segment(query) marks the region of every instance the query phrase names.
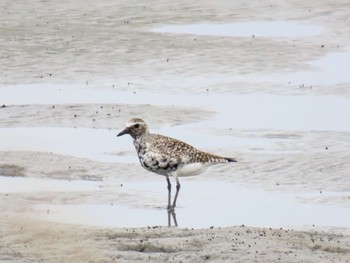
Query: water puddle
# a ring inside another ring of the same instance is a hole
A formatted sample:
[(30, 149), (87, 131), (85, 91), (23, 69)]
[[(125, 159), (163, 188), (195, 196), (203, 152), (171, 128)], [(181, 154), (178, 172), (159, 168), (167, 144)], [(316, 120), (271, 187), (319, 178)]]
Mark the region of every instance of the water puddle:
[[(205, 35), (210, 36), (253, 37), (279, 37), (283, 38), (290, 37), (303, 37), (320, 35), (323, 31), (322, 28), (314, 25), (292, 21), (262, 21), (258, 22), (247, 22), (235, 23), (215, 24), (209, 23), (178, 25), (166, 25), (151, 30), (157, 33), (180, 34)], [(286, 74), (279, 72), (261, 75), (258, 73), (239, 76), (223, 77), (223, 79), (230, 79), (237, 82), (257, 83), (261, 82), (289, 84), (296, 88), (298, 87), (311, 89), (318, 85), (332, 85), (350, 82), (350, 76), (347, 70), (350, 66), (350, 50), (344, 50), (339, 52), (327, 54), (323, 58), (312, 61), (308, 64), (314, 66), (314, 70)], [(219, 83), (224, 83), (224, 80), (219, 80), (220, 76), (217, 76)], [(211, 78), (215, 78), (215, 74), (211, 74)]]
[(158, 27), (152, 30), (152, 32), (160, 33), (179, 34), (206, 35), (211, 36), (245, 37), (280, 37), (284, 38), (289, 37), (302, 37), (313, 36), (321, 34), (322, 28), (317, 26), (293, 21), (258, 21), (254, 22), (224, 23), (218, 24), (208, 23), (177, 25), (166, 25)]
[(350, 68), (350, 50), (336, 53), (331, 53), (326, 56), (325, 57), (309, 63), (319, 69), (318, 71), (310, 72), (301, 72), (297, 74), (291, 74), (290, 76), (286, 76), (291, 82), (296, 83), (301, 87), (311, 88), (316, 85), (332, 85), (346, 83), (350, 83), (350, 76), (348, 73), (347, 69)]
[(136, 93), (111, 90), (95, 90), (87, 88), (83, 89), (77, 86), (66, 87), (58, 86), (44, 86), (15, 86), (2, 88), (1, 104), (45, 104), (68, 103), (99, 103), (148, 104), (162, 106), (174, 105), (174, 101), (178, 102), (176, 106), (199, 107), (218, 112), (218, 116), (209, 122), (198, 123), (193, 126), (185, 126), (190, 128), (199, 125), (204, 125), (208, 127), (246, 129), (316, 130), (350, 131), (350, 104), (348, 99), (331, 96), (314, 96), (310, 95), (296, 96), (283, 96), (256, 94), (239, 95), (231, 94), (200, 94), (194, 95), (174, 94), (170, 96), (166, 94), (143, 91)]
[[(100, 129), (78, 128), (0, 128), (0, 151), (26, 151), (43, 152), (86, 158), (93, 160), (106, 162), (135, 163), (139, 162), (134, 151), (131, 138), (127, 136), (120, 138), (115, 136), (123, 127), (116, 127), (116, 130)], [(222, 149), (229, 149), (234, 145), (235, 147), (250, 146), (259, 147), (278, 141), (278, 139), (258, 138), (247, 138), (231, 136), (218, 136), (190, 131), (182, 127), (173, 127), (153, 131), (179, 138), (183, 138), (200, 148), (204, 148), (211, 149), (219, 147)], [(127, 152), (130, 154), (114, 154), (118, 152)], [(94, 143), (86, 143), (91, 141), (92, 139)]]
[(312, 90), (312, 88), (316, 87), (320, 85), (334, 85), (339, 84), (350, 83), (350, 76), (347, 70), (350, 66), (350, 50), (344, 50), (339, 52), (327, 54), (325, 57), (307, 63), (315, 69), (308, 71), (304, 71), (292, 73), (282, 73), (278, 72), (271, 74), (266, 75), (254, 74), (249, 74), (240, 80), (245, 80), (249, 82), (248, 79), (253, 79), (257, 82), (264, 82), (289, 84), (290, 85), (297, 88)]
[[(91, 159), (92, 160), (111, 162), (116, 161), (115, 157), (106, 153), (114, 151), (121, 147), (116, 137), (117, 131), (113, 131), (104, 129), (74, 128), (0, 128), (0, 136), (2, 139), (0, 142), (0, 151), (34, 151), (52, 153)], [(94, 143), (87, 143), (92, 141), (94, 139)]]
[[(259, 227), (284, 227), (288, 226), (301, 227), (308, 225), (323, 226), (350, 227), (350, 209), (328, 206), (303, 204), (298, 202), (292, 196), (253, 190), (246, 190), (229, 183), (217, 182), (193, 182), (184, 179), (177, 210), (175, 215), (171, 215), (157, 204), (152, 203), (146, 208), (135, 207), (133, 203), (129, 205), (113, 203), (115, 205), (107, 204), (56, 205), (40, 205), (35, 207), (39, 214), (39, 219), (57, 222), (96, 226), (119, 227), (140, 227), (160, 225), (168, 225), (169, 219), (174, 226), (173, 216), (175, 216), (179, 227), (200, 228), (213, 226), (222, 227), (242, 224)], [(143, 183), (128, 183), (124, 185), (131, 190), (146, 190), (156, 195), (164, 194), (164, 206), (166, 201), (165, 182), (147, 182)]]
[(95, 182), (79, 180), (70, 181), (66, 180), (47, 179), (37, 178), (15, 177), (6, 177), (0, 175), (0, 193), (10, 193), (33, 192), (55, 192), (88, 191), (95, 191), (99, 189), (99, 183)]

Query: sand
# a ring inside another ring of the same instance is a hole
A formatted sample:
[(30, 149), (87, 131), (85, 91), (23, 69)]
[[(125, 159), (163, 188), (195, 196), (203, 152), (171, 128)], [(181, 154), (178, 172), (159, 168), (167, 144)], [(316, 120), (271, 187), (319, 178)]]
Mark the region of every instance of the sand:
[[(237, 1), (218, 1), (204, 3), (200, 1), (117, 1), (76, 1), (44, 2), (35, 0), (21, 3), (6, 0), (1, 4), (0, 33), (0, 178), (38, 179), (47, 182), (85, 182), (91, 185), (81, 189), (65, 188), (53, 190), (17, 189), (15, 184), (5, 190), (0, 187), (0, 262), (210, 262), (350, 262), (350, 229), (347, 223), (324, 225), (296, 222), (282, 228), (257, 222), (255, 226), (244, 223), (220, 226), (220, 214), (212, 215), (209, 207), (204, 222), (214, 227), (198, 227), (200, 223), (184, 227), (186, 219), (182, 211), (196, 211), (192, 205), (209, 193), (186, 193), (186, 185), (198, 184), (219, 182), (229, 186), (292, 197), (296, 203), (328, 209), (342, 209), (344, 218), (350, 215), (350, 186), (349, 79), (347, 74), (349, 50), (349, 3), (345, 1), (290, 2), (284, 1), (255, 2)], [(130, 138), (115, 138), (127, 119), (136, 116), (144, 118), (155, 131), (185, 140), (204, 150), (237, 158), (238, 163), (233, 166), (217, 166), (199, 176), (183, 180), (184, 192), (180, 192), (178, 214), (179, 227), (167, 227), (165, 205), (166, 191), (164, 178), (148, 174), (138, 164)], [(266, 37), (254, 32), (251, 37), (238, 37), (183, 34), (155, 33), (155, 29), (165, 25), (200, 23), (234, 23), (252, 21), (282, 21), (315, 26), (321, 29), (320, 33), (302, 37), (290, 27), (290, 37)], [(91, 205), (120, 205), (134, 209), (145, 209), (148, 214), (159, 212), (164, 213), (164, 224), (138, 222), (140, 227), (77, 224), (69, 221), (50, 220), (58, 211), (46, 208), (57, 205)], [(162, 191), (146, 190), (153, 183), (164, 183)], [(280, 212), (272, 208), (265, 211), (272, 218), (278, 218)], [(220, 207), (223, 211), (236, 206), (223, 203)], [(142, 189), (129, 187), (134, 183), (146, 184)]]
[(6, 262), (67, 262), (71, 261), (78, 262), (138, 262), (142, 261), (155, 262), (201, 262), (205, 261), (220, 262), (249, 262), (253, 261), (262, 262), (347, 262), (349, 251), (349, 238), (342, 233), (334, 230), (320, 231), (295, 231), (288, 229), (260, 229), (243, 226), (218, 229), (205, 229), (197, 230), (161, 227), (149, 227), (132, 229), (128, 228), (122, 229), (105, 229), (57, 224), (53, 225), (48, 223), (28, 220), (15, 221), (12, 217), (5, 220), (1, 219), (2, 228), (7, 227), (6, 238), (2, 232), (1, 244), (2, 260)]

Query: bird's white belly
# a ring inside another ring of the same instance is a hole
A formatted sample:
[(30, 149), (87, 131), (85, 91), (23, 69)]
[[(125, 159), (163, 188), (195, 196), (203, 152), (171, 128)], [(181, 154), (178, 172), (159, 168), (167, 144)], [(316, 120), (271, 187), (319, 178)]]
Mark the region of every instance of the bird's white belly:
[(187, 164), (179, 166), (176, 172), (178, 176), (190, 176), (197, 175), (203, 172), (207, 169), (208, 165), (201, 163), (189, 163), (191, 164)]

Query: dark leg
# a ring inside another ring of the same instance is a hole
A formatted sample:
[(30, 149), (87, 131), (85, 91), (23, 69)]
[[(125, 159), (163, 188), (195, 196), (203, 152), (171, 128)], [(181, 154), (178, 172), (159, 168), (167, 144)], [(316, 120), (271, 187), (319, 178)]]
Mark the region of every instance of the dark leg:
[(167, 215), (168, 213), (168, 227), (171, 227), (171, 212), (168, 208)]
[(178, 177), (176, 175), (176, 192), (172, 206), (173, 209), (175, 209), (176, 205), (177, 198), (179, 193), (179, 191), (181, 187), (181, 185), (180, 185)]
[(169, 210), (167, 211), (168, 215), (168, 227), (171, 227), (171, 218), (173, 219), (174, 225), (175, 227), (179, 227), (178, 226), (176, 218), (176, 215), (174, 210)]
[(168, 204), (167, 209), (171, 209), (171, 185), (170, 181), (169, 176), (166, 176), (167, 183), (168, 195)]
[(173, 210), (171, 214), (172, 214), (172, 217), (174, 222), (174, 226), (177, 227), (178, 227), (178, 225), (176, 217), (176, 214)]

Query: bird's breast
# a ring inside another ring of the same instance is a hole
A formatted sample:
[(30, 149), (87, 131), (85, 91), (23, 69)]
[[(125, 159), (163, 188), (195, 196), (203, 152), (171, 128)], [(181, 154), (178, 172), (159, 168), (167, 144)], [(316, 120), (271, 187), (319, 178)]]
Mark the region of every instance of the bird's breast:
[(179, 164), (175, 158), (171, 158), (171, 157), (149, 151), (146, 151), (142, 154), (143, 151), (140, 151), (139, 157), (141, 165), (146, 169), (153, 172), (163, 175), (167, 175), (169, 172), (176, 171)]

